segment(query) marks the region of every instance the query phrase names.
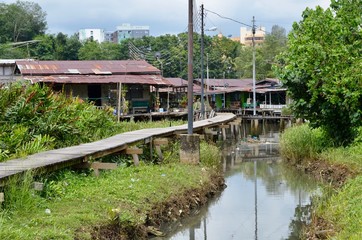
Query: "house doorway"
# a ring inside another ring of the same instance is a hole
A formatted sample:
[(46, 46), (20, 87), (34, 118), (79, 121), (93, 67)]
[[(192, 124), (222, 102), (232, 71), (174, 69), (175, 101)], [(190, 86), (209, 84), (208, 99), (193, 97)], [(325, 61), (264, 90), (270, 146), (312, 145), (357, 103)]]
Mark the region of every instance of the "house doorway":
[(102, 101), (101, 101), (102, 96), (101, 85), (97, 84), (92, 84), (88, 85), (88, 100), (92, 102), (97, 106), (101, 106), (102, 105)]

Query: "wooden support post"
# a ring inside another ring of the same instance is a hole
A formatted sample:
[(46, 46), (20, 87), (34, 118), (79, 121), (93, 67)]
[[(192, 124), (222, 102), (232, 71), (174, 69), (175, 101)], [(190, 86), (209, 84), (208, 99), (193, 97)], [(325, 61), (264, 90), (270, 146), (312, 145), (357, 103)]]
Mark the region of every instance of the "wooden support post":
[(0, 192), (0, 205), (3, 201), (4, 203), (5, 198), (4, 200), (4, 193), (2, 192)]
[(163, 155), (161, 150), (161, 146), (163, 145), (167, 145), (168, 143), (168, 139), (166, 138), (158, 138), (153, 141), (153, 143), (155, 146), (156, 152), (161, 162), (162, 160), (163, 162)]
[(138, 154), (142, 154), (143, 152), (143, 150), (138, 148), (127, 148), (126, 150), (126, 154), (131, 155), (132, 155), (135, 166), (138, 166), (139, 164), (139, 159)]
[(76, 168), (87, 169), (93, 169), (93, 171), (94, 175), (98, 177), (99, 175), (99, 170), (112, 170), (117, 168), (117, 164), (115, 163), (96, 162), (95, 162), (87, 162), (80, 164), (76, 166)]
[(44, 184), (40, 182), (33, 182), (32, 186), (33, 184), (33, 189), (36, 191), (43, 191), (44, 187)]
[(102, 170), (112, 170), (117, 168), (117, 164), (116, 163), (112, 163), (96, 162), (92, 162), (90, 166), (94, 171), (95, 176), (99, 176), (99, 172), (100, 168)]
[(226, 140), (226, 128), (229, 128), (231, 126), (229, 125), (221, 125), (218, 127), (222, 129), (223, 139), (224, 140)]

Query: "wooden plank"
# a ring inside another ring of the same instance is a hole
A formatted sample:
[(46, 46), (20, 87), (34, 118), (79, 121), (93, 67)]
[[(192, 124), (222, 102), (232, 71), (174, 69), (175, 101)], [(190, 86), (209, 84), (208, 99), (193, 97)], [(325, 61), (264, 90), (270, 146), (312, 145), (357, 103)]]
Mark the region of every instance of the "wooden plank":
[(212, 130), (208, 128), (207, 128), (203, 130), (205, 131), (204, 132), (205, 134), (216, 135), (218, 134), (217, 131)]
[(115, 163), (98, 162), (94, 162), (90, 164), (91, 168), (95, 169), (108, 170), (113, 170), (117, 168), (117, 164)]
[(157, 146), (158, 144), (158, 146), (161, 145), (167, 145), (168, 143), (168, 139), (166, 138), (158, 138), (154, 140), (153, 143), (153, 144)]
[(135, 154), (141, 154), (143, 153), (143, 149), (137, 148), (127, 148), (126, 150), (126, 154), (130, 154), (128, 155)]
[(87, 169), (91, 168), (94, 169), (111, 170), (115, 169), (117, 168), (117, 164), (115, 163), (97, 162), (85, 162), (80, 164), (79, 164), (74, 167), (76, 168)]

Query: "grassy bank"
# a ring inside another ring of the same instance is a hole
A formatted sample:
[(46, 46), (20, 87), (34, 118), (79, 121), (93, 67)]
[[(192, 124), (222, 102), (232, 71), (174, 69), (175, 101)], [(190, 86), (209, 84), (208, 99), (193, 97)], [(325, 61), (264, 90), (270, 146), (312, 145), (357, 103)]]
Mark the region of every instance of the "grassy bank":
[(202, 142), (201, 147), (202, 164), (197, 166), (179, 164), (177, 151), (168, 154), (167, 163), (157, 165), (143, 163), (138, 167), (120, 167), (116, 170), (103, 172), (99, 178), (94, 177), (89, 171), (81, 173), (67, 170), (44, 178), (45, 188), (42, 192), (35, 192), (31, 187), (32, 177), (30, 173), (21, 181), (14, 182), (5, 189), (6, 195), (6, 200), (0, 214), (0, 239), (91, 239), (126, 236), (132, 239), (142, 239), (147, 232), (150, 225), (157, 227), (161, 222), (180, 217), (188, 213), (190, 209), (204, 203), (207, 199), (207, 195), (216, 191), (222, 186), (222, 179), (213, 166), (219, 162), (219, 150), (214, 146)]
[(334, 189), (331, 197), (324, 197), (322, 201), (317, 201), (312, 224), (307, 232), (309, 238), (324, 238), (324, 237), (336, 239), (362, 239), (362, 190), (361, 186), (362, 180), (362, 144), (357, 141), (349, 147), (343, 148), (333, 148), (328, 140), (320, 129), (310, 129), (307, 124), (287, 129), (281, 138), (281, 153), (284, 159), (313, 175), (328, 186), (333, 186)]
[[(160, 223), (180, 217), (186, 214), (193, 208), (206, 202), (209, 196), (223, 188), (223, 177), (219, 174), (218, 167), (220, 156), (217, 147), (201, 142), (201, 165), (184, 165), (179, 163), (179, 145), (177, 141), (163, 147), (164, 159), (160, 164), (154, 155), (154, 162), (149, 162), (147, 154), (142, 154), (140, 167), (129, 167), (129, 158), (118, 156), (99, 160), (119, 163), (116, 170), (101, 172), (100, 178), (94, 177), (91, 170), (81, 172), (69, 169), (34, 177), (30, 171), (17, 179), (13, 179), (0, 191), (5, 193), (5, 201), (0, 207), (0, 239), (105, 239), (116, 238), (143, 239), (149, 231), (156, 233)], [(165, 127), (170, 126), (170, 121), (144, 122), (117, 122), (111, 111), (105, 110), (98, 110), (90, 103), (84, 102), (80, 99), (53, 93), (50, 89), (36, 85), (14, 84), (7, 88), (0, 89), (0, 162), (38, 152), (93, 141), (120, 133), (146, 128)], [(44, 182), (44, 190), (35, 191), (32, 186), (34, 181)], [(172, 121), (172, 126), (183, 124), (183, 121)]]

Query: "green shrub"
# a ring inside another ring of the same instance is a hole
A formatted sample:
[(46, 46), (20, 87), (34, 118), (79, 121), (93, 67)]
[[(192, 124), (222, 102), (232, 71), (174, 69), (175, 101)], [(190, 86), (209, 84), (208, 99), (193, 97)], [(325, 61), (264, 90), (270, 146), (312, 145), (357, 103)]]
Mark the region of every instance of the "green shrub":
[(304, 160), (309, 160), (317, 157), (318, 154), (328, 147), (332, 145), (331, 141), (329, 141), (324, 131), (320, 128), (313, 129), (308, 126), (308, 124), (304, 124), (299, 126), (295, 126), (291, 128), (286, 129), (281, 136), (280, 143), (280, 150), (282, 157), (296, 164), (300, 163)]
[(217, 146), (212, 144), (213, 143), (208, 143), (204, 141), (201, 141), (200, 144), (200, 161), (203, 166), (210, 167), (218, 167), (220, 164), (220, 157), (221, 155), (220, 150)]
[(116, 122), (112, 113), (107, 110), (98, 110), (92, 104), (84, 102), (77, 98), (68, 97), (60, 93), (58, 94), (53, 93), (51, 89), (45, 86), (16, 83), (7, 88), (0, 88), (0, 162), (10, 158), (20, 157), (38, 152), (55, 148), (60, 148), (101, 139), (115, 134), (121, 131), (122, 127)]

